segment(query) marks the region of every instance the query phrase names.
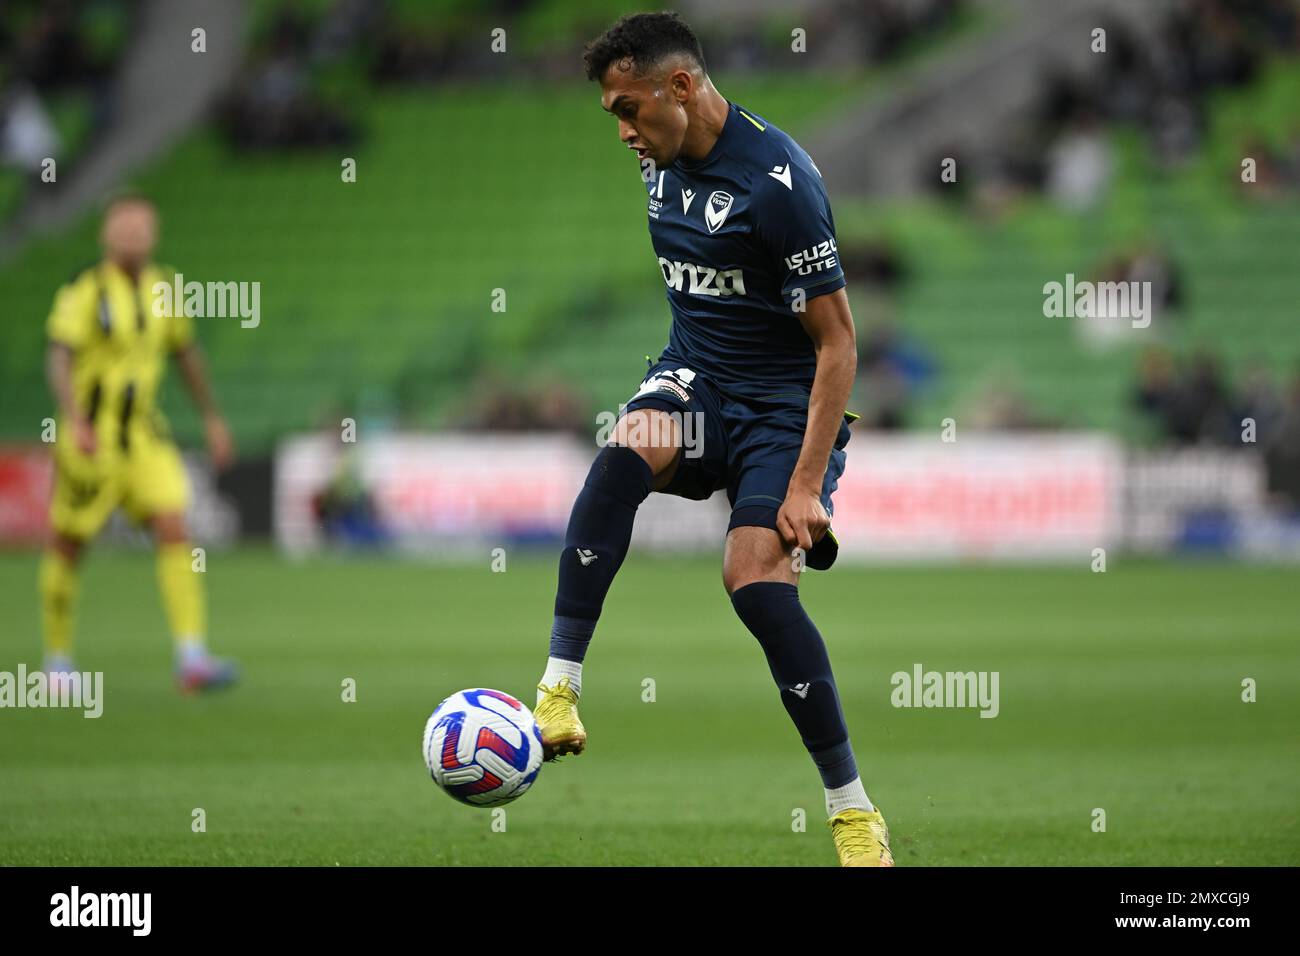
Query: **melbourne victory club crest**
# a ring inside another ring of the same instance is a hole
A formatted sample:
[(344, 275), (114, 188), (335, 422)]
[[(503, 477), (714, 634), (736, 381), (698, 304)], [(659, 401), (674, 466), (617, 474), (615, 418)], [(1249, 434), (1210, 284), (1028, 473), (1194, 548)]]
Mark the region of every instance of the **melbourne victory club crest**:
[(710, 233), (716, 233), (725, 221), (734, 201), (733, 196), (725, 191), (718, 190), (710, 194), (705, 209), (705, 219)]

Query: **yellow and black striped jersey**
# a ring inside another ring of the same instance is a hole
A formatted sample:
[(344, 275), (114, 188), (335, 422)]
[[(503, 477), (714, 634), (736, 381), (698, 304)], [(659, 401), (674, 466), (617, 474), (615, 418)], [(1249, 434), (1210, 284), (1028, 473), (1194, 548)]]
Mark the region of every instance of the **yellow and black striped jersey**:
[(48, 340), (68, 346), (73, 352), (73, 386), (76, 405), (93, 421), (101, 442), (126, 441), (128, 422), (157, 420), (155, 400), (169, 354), (193, 342), (193, 320), (184, 314), (183, 302), (169, 309), (170, 300), (155, 295), (155, 284), (171, 284), (175, 270), (151, 263), (142, 269), (136, 279), (111, 262), (103, 261), (79, 273), (58, 291), (47, 324)]

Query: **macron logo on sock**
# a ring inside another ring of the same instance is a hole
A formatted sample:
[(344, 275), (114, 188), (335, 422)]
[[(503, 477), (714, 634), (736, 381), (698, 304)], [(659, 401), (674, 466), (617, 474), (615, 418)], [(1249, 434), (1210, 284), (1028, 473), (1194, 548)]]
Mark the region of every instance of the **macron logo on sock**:
[(811, 688), (811, 684), (806, 682), (797, 684), (787, 690), (793, 693), (801, 699), (806, 699)]
[(577, 553), (580, 561), (583, 566), (589, 566), (597, 559), (598, 555), (592, 550), (578, 548)]

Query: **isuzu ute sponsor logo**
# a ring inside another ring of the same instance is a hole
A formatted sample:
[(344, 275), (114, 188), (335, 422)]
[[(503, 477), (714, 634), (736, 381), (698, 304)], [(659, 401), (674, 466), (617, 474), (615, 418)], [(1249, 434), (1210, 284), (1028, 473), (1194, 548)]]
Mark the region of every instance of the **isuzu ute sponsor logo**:
[(746, 294), (742, 269), (721, 270), (699, 265), (674, 261), (659, 256), (658, 260), (667, 286), (677, 291), (684, 291), (690, 294), (716, 297)]
[(837, 248), (835, 240), (830, 239), (785, 258), (785, 262), (788, 269), (795, 270), (801, 275), (833, 269), (837, 264)]
[(658, 219), (661, 210), (664, 204), (663, 200), (663, 194), (664, 184), (666, 177), (666, 172), (660, 172), (657, 180), (657, 184), (654, 188), (650, 190), (650, 196), (648, 206), (648, 213), (651, 218)]

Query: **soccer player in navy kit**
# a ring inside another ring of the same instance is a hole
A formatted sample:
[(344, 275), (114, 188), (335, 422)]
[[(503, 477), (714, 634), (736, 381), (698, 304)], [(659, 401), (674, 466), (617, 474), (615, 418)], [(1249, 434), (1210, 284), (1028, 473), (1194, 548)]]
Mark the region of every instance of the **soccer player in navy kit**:
[[(886, 825), (862, 787), (824, 642), (799, 602), (799, 568), (828, 569), (839, 548), (830, 527), (832, 493), (843, 470), (851, 416), (846, 409), (856, 369), (855, 335), (825, 187), (812, 160), (790, 137), (753, 112), (725, 99), (710, 82), (698, 39), (675, 13), (625, 16), (586, 48), (587, 76), (602, 86), (602, 107), (618, 119), (619, 138), (647, 170), (649, 230), (673, 317), (668, 344), (630, 401), (596, 460), (573, 507), (561, 556), (549, 659), (538, 689), (536, 713), (547, 759), (584, 751), (587, 734), (577, 714), (583, 661), (608, 589), (628, 550), (635, 512), (652, 490), (701, 500), (724, 488), (732, 507), (725, 547), (723, 581), (737, 614), (764, 650), (783, 702), (823, 779), (829, 824), (842, 865), (892, 866)], [(697, 415), (696, 448), (683, 449), (683, 415)]]

